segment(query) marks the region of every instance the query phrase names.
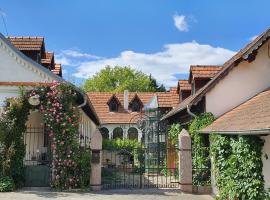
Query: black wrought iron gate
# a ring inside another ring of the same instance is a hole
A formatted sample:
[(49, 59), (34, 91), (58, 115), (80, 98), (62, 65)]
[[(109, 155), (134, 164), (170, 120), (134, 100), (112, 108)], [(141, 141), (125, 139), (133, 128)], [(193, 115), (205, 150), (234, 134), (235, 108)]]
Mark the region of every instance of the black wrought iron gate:
[(102, 171), (102, 183), (103, 189), (136, 188), (178, 188), (179, 184), (178, 163), (177, 159), (178, 149), (176, 148), (166, 148), (161, 149), (160, 147), (147, 148), (141, 147), (143, 148), (136, 148), (129, 150), (123, 149), (111, 151), (103, 150)]
[(48, 135), (46, 131), (43, 126), (38, 127), (28, 126), (27, 131), (24, 136), (24, 141), (26, 148), (26, 152), (24, 161), (25, 173), (25, 186), (30, 187), (48, 187), (50, 182), (50, 168), (51, 160)]

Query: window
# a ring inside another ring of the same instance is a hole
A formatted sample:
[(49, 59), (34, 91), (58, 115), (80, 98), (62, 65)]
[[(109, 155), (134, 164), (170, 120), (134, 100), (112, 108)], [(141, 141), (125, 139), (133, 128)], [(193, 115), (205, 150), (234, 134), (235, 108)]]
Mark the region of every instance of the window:
[(132, 112), (140, 112), (143, 106), (143, 104), (137, 95), (136, 93), (133, 99), (132, 99), (129, 105), (130, 109), (131, 107)]
[(113, 139), (119, 139), (117, 138), (122, 139), (123, 139), (123, 129), (119, 127), (118, 127), (114, 129), (113, 132)]
[(138, 140), (138, 130), (136, 128), (132, 127), (128, 129), (128, 139), (133, 140)]
[(135, 100), (132, 104), (132, 112), (140, 112), (141, 110), (141, 105), (139, 101), (137, 100)]
[(118, 101), (117, 103), (116, 99), (112, 99), (110, 103), (109, 104), (109, 108), (110, 112), (117, 112), (118, 110)]
[(105, 127), (103, 127), (99, 129), (101, 133), (103, 139), (109, 139), (109, 130)]

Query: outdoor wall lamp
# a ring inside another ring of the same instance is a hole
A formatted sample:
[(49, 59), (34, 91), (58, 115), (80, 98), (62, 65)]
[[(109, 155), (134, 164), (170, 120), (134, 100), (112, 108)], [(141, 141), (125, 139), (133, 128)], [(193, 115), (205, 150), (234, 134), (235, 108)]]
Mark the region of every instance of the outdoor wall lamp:
[(39, 95), (36, 95), (29, 97), (28, 101), (30, 105), (36, 106), (40, 104), (40, 96)]

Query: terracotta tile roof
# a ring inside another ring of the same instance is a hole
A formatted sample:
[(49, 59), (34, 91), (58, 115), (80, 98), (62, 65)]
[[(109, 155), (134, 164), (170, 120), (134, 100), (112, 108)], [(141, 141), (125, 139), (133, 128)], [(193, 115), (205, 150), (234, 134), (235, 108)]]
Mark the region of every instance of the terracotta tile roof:
[(52, 52), (45, 52), (45, 56), (41, 59), (41, 63), (44, 64), (51, 64), (53, 60), (52, 60), (54, 57), (54, 53)]
[(169, 92), (176, 94), (177, 94), (177, 87), (170, 87), (170, 91)]
[(265, 129), (270, 129), (270, 89), (260, 93), (254, 97), (221, 116), (210, 125), (201, 131), (203, 132), (231, 132), (235, 131), (236, 132)]
[(189, 80), (179, 80), (178, 83), (178, 91), (179, 89), (182, 90), (186, 90), (190, 91), (191, 89), (191, 84), (187, 81)]
[(234, 56), (224, 63), (222, 70), (210, 81), (193, 95), (186, 99), (181, 103), (180, 103), (178, 107), (174, 109), (165, 115), (162, 119), (167, 119), (173, 116), (186, 108), (187, 105), (192, 105), (198, 103), (206, 93), (212, 89), (216, 84), (228, 74), (228, 72), (238, 65), (241, 61), (246, 60), (254, 58), (254, 52), (256, 55), (256, 51), (270, 38), (270, 28), (268, 28), (268, 29), (247, 45), (237, 53)]
[(7, 38), (15, 47), (21, 51), (24, 50), (41, 50), (41, 49), (44, 44), (44, 38), (42, 37), (7, 37)]
[(62, 76), (62, 69), (61, 64), (55, 64), (54, 67), (54, 69), (50, 70), (55, 74), (61, 76)]
[[(89, 98), (91, 101), (93, 106), (96, 111), (98, 116), (103, 124), (110, 123), (125, 123), (136, 122), (136, 121), (139, 117), (138, 113), (137, 112), (125, 111), (123, 107), (124, 105), (124, 93), (101, 92), (90, 92), (86, 94), (88, 94)], [(136, 93), (134, 92), (129, 92), (129, 102), (130, 102), (135, 98), (136, 94), (144, 105), (148, 103), (154, 95), (158, 95), (158, 101), (159, 107), (171, 108), (176, 106), (180, 103), (179, 102), (178, 94), (176, 94), (169, 92), (159, 92), (155, 93), (147, 92), (140, 92)], [(108, 101), (114, 94), (120, 102), (119, 111), (117, 112), (109, 112), (109, 108), (107, 104)]]
[(189, 83), (191, 83), (192, 78), (195, 79), (206, 79), (204, 78), (210, 79), (214, 77), (220, 70), (221, 72), (222, 66), (216, 65), (192, 65), (190, 66)]

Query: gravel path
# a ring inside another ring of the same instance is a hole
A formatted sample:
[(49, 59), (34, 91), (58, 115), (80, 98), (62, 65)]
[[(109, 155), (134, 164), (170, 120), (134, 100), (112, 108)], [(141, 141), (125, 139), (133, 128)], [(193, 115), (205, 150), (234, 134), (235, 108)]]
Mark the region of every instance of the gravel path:
[(58, 192), (52, 192), (46, 189), (42, 189), (26, 189), (14, 192), (6, 193), (0, 193), (0, 200), (43, 200), (47, 199), (66, 200), (177, 200), (213, 200), (212, 196), (206, 195), (198, 195), (186, 194), (180, 193), (175, 190), (158, 189), (142, 190), (106, 190), (99, 192), (80, 193)]

